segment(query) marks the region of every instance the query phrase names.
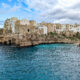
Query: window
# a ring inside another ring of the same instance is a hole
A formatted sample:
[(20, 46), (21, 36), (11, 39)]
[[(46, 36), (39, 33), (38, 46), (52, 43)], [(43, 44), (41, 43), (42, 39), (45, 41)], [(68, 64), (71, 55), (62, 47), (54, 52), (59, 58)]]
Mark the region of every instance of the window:
[(30, 32), (29, 28), (27, 31)]

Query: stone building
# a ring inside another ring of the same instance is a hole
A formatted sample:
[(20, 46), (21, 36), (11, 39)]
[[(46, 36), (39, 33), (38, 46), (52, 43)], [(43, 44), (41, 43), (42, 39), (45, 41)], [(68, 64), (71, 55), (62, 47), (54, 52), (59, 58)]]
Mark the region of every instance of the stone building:
[(41, 34), (47, 34), (48, 33), (47, 26), (40, 24), (38, 27), (38, 29), (42, 31), (42, 32), (39, 33)]
[(7, 19), (4, 24), (4, 32), (2, 33), (7, 34), (12, 33), (11, 22), (10, 24), (10, 19)]
[[(4, 27), (4, 34), (8, 35), (11, 34), (18, 34), (22, 35), (29, 34), (33, 34), (33, 33), (37, 34), (41, 35), (39, 34), (44, 34), (48, 32), (46, 31), (45, 30), (46, 27), (42, 28), (44, 29), (39, 28), (38, 29), (39, 25), (37, 22), (33, 21), (29, 21), (25, 19), (19, 20), (17, 18), (13, 17), (14, 18), (7, 19), (5, 20)], [(47, 30), (47, 29), (46, 28), (46, 30)]]
[(47, 23), (48, 33), (53, 32), (55, 32), (55, 24)]
[(55, 32), (57, 33), (61, 33), (62, 31), (62, 25), (60, 24), (55, 24)]
[(15, 33), (15, 23), (18, 19), (14, 17), (13, 17), (9, 19), (7, 19), (5, 20), (4, 27), (4, 34)]
[(12, 17), (10, 20), (12, 31), (12, 33), (15, 33), (15, 23), (18, 19), (16, 17)]
[(54, 32), (55, 30), (55, 24), (48, 23), (42, 22), (41, 24), (47, 27), (47, 33)]
[(23, 25), (30, 25), (30, 22), (28, 20), (24, 19), (22, 19), (21, 21), (20, 19), (20, 24)]
[(15, 34), (25, 35), (28, 34), (38, 34), (39, 31), (37, 27), (36, 27), (32, 24), (28, 24), (30, 25), (26, 24), (24, 26), (24, 23), (23, 25), (19, 19), (17, 22), (16, 20), (15, 27)]
[(42, 23), (38, 23), (35, 21), (34, 20), (30, 21), (25, 19), (19, 20), (15, 17), (13, 17), (9, 19), (6, 19), (4, 25), (4, 29), (3, 33), (6, 34), (12, 34), (10, 33), (15, 34), (23, 34), (21, 35), (30, 34), (34, 34), (34, 33), (39, 35), (42, 34), (40, 35), (45, 34), (47, 34), (51, 32), (55, 33), (55, 32), (60, 34), (61, 33), (65, 33), (66, 35), (73, 34), (79, 32), (80, 32), (80, 26), (77, 24), (72, 25), (70, 24), (55, 24), (43, 22)]
[(40, 26), (39, 25), (36, 21), (32, 20), (30, 21), (30, 25), (32, 25), (36, 27)]
[(0, 28), (0, 35), (3, 35), (3, 30), (4, 29)]

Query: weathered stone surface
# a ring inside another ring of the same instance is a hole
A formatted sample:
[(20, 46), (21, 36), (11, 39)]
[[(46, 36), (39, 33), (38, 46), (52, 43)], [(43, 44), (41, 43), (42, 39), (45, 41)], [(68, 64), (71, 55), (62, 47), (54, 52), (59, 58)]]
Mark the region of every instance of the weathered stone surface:
[[(72, 31), (70, 31), (70, 27), (71, 28), (74, 26), (76, 29), (78, 25), (74, 24), (76, 25), (64, 24), (66, 25), (56, 24), (49, 23), (41, 22), (43, 23), (38, 23), (34, 21), (29, 21), (24, 19), (22, 20), (18, 20), (18, 19), (14, 17), (15, 18), (7, 19), (4, 24), (4, 28), (1, 30), (0, 31), (0, 35), (1, 33), (0, 38), (0, 43), (6, 43), (7, 45), (12, 44), (14, 44), (22, 47), (27, 46), (31, 46), (40, 44), (44, 44), (59, 43), (80, 43), (79, 40), (80, 40), (80, 36), (78, 33), (78, 38), (76, 38), (76, 33), (75, 33)], [(44, 32), (43, 29), (41, 29), (37, 28), (41, 26), (40, 25), (46, 26), (47, 28), (47, 34), (44, 35), (43, 32)], [(62, 30), (62, 27), (64, 27), (66, 28)], [(75, 40), (74, 38), (75, 36)]]

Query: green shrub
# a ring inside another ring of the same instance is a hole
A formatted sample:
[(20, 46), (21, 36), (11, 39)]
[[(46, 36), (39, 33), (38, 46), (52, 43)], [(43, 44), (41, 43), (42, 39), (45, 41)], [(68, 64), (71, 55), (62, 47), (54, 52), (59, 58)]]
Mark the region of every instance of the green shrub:
[(80, 38), (80, 33), (78, 32), (77, 31), (76, 36), (79, 40)]
[(58, 34), (54, 32), (50, 32), (49, 35), (53, 36)]

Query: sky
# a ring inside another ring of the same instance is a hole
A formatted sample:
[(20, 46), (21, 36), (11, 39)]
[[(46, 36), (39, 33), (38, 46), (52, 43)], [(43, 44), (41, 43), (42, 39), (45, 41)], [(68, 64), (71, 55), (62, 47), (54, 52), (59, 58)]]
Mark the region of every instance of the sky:
[(24, 18), (30, 20), (34, 20), (38, 22), (42, 22), (42, 21), (54, 23), (69, 24), (67, 23), (72, 24), (76, 23), (80, 24), (80, 0), (0, 0), (0, 21), (2, 21), (6, 19), (6, 18), (17, 17), (19, 19), (20, 19)]

